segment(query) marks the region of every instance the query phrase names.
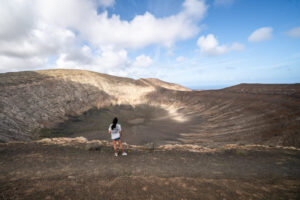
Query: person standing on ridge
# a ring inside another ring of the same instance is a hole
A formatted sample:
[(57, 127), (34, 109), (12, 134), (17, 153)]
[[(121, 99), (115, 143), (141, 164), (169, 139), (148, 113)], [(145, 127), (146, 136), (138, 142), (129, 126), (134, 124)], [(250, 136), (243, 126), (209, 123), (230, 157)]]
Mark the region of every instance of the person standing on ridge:
[(116, 141), (117, 142), (119, 143), (120, 150), (121, 149), (123, 157), (124, 156), (128, 155), (127, 154), (124, 150), (123, 146), (122, 145), (121, 139), (122, 135), (122, 131), (121, 126), (122, 125), (118, 124), (118, 119), (119, 118), (115, 117), (112, 124), (110, 124), (108, 131), (109, 134), (111, 134), (111, 139), (113, 140), (113, 144), (114, 148), (115, 156), (118, 156)]

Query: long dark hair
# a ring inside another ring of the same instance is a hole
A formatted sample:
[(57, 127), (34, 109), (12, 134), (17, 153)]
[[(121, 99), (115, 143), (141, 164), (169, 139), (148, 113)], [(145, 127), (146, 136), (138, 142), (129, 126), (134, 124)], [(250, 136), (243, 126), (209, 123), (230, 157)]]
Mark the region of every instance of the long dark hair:
[(116, 128), (116, 124), (118, 123), (118, 118), (116, 116), (113, 120), (113, 124), (111, 128), (112, 129)]

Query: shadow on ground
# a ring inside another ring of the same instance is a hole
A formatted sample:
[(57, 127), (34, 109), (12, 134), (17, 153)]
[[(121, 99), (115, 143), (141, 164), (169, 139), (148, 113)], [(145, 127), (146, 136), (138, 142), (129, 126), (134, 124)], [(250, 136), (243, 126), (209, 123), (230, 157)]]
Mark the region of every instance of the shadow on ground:
[(184, 122), (180, 122), (173, 119), (174, 115), (172, 115), (165, 109), (161, 107), (144, 104), (141, 104), (136, 106), (126, 105), (120, 105), (101, 108), (100, 109), (94, 108), (91, 109), (78, 116), (68, 116), (69, 119), (62, 123), (51, 129), (44, 128), (40, 130), (39, 134), (41, 138), (54, 137), (77, 137), (82, 136), (90, 140), (96, 139), (105, 140), (109, 140), (110, 136), (107, 132), (108, 127), (114, 117), (118, 117), (123, 130), (123, 141), (129, 144), (143, 145), (149, 143), (154, 143), (158, 145), (175, 142), (180, 143), (178, 139), (181, 133), (186, 131), (189, 121)]

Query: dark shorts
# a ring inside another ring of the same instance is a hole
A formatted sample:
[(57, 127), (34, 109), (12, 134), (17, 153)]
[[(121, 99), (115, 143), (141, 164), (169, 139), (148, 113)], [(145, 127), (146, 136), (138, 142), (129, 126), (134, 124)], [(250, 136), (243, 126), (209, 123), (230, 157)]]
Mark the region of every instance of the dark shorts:
[(119, 138), (113, 139), (115, 141), (119, 141), (120, 140), (120, 136)]

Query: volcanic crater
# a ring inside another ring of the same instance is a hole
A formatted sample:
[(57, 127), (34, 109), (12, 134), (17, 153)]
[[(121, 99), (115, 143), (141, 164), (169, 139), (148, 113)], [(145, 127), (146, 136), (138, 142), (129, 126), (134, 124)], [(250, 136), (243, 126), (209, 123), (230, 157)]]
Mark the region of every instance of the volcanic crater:
[(29, 140), (47, 137), (75, 137), (82, 136), (88, 139), (109, 139), (107, 129), (114, 116), (118, 117), (125, 133), (123, 140), (129, 144), (144, 144), (148, 143), (165, 144), (171, 143), (204, 145), (205, 146), (216, 146), (230, 144), (259, 144), (263, 145), (300, 146), (299, 132), (300, 128), (300, 84), (243, 84), (219, 90), (193, 91), (176, 84), (169, 83), (156, 79), (140, 79), (136, 80), (81, 70), (68, 70), (58, 69), (27, 72), (4, 73), (0, 75), (0, 106), (1, 110), (0, 117), (0, 141), (4, 142), (19, 140)]
[[(176, 84), (169, 83), (156, 79), (137, 79), (123, 78), (89, 71), (57, 69), (48, 70), (6, 73), (0, 75), (0, 199), (174, 199), (299, 199), (300, 173), (300, 84), (241, 84), (219, 90), (194, 91)], [(106, 131), (114, 116), (117, 116), (124, 132), (122, 140), (128, 155), (115, 157), (110, 138)]]

